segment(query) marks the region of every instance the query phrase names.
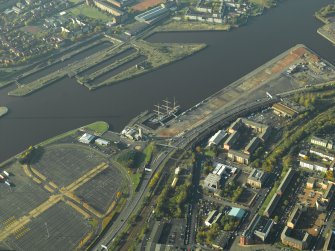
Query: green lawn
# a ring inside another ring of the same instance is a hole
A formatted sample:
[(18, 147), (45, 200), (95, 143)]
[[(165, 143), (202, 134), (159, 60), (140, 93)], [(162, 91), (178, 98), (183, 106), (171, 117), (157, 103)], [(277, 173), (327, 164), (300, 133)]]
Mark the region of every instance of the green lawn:
[[(83, 15), (93, 19), (99, 19), (107, 22), (112, 21), (112, 17), (107, 15), (100, 11), (96, 8), (85, 5), (87, 4), (82, 4), (82, 5), (75, 7), (70, 10), (71, 13), (75, 15)], [(73, 0), (71, 1), (75, 1), (77, 0)]]
[(108, 123), (107, 123), (103, 121), (97, 121), (99, 122), (95, 122), (84, 127), (87, 129), (94, 131), (95, 133), (102, 134), (107, 131), (109, 127)]

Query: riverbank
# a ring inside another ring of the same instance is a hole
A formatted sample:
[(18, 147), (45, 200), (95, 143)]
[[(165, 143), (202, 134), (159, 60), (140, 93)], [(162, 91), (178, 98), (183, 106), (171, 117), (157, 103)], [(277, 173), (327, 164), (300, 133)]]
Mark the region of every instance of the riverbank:
[(8, 113), (8, 108), (6, 107), (0, 107), (0, 118)]
[(335, 45), (335, 22), (331, 23), (326, 24), (317, 30), (317, 33), (329, 41), (333, 44)]
[[(76, 76), (77, 81), (89, 89), (92, 90), (128, 79), (130, 79), (146, 73), (160, 68), (189, 56), (206, 48), (206, 44), (170, 44), (166, 43), (158, 44), (153, 44), (142, 40), (138, 40), (131, 43), (127, 43), (116, 47), (106, 48), (80, 61), (71, 63), (66, 67), (61, 68), (26, 84), (19, 85), (16, 89), (10, 91), (7, 95), (16, 96), (26, 96), (59, 80), (67, 76), (72, 77)], [(132, 50), (129, 55), (119, 56), (128, 50)], [(94, 68), (93, 72), (89, 74), (84, 73)], [(110, 62), (107, 66), (102, 64), (106, 61)]]

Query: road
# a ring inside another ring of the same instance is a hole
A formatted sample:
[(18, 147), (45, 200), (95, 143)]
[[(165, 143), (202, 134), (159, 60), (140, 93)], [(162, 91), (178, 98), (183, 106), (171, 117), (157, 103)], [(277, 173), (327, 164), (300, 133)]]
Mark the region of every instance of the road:
[[(193, 147), (193, 144), (205, 138), (213, 131), (219, 129), (222, 125), (248, 113), (253, 112), (279, 101), (278, 97), (282, 94), (276, 94), (279, 96), (272, 99), (266, 98), (256, 100), (250, 102), (246, 101), (242, 104), (224, 109), (220, 109), (209, 116), (206, 121), (194, 128), (184, 133), (181, 137), (175, 138), (175, 141), (171, 143), (171, 147), (168, 148), (163, 152), (159, 156), (152, 164), (152, 173), (147, 173), (141, 186), (139, 191), (135, 195), (132, 201), (127, 208), (124, 209), (111, 228), (101, 239), (100, 241), (93, 246), (93, 250), (99, 250), (102, 245), (110, 245), (117, 234), (123, 231), (127, 225), (128, 220), (132, 213), (136, 212), (142, 204), (144, 197), (143, 195), (149, 191), (148, 185), (151, 178), (159, 167), (169, 156), (176, 148), (185, 149), (188, 147)], [(289, 93), (284, 93), (284, 96), (291, 95), (294, 93), (305, 91), (305, 89), (299, 89)], [(195, 227), (194, 222), (191, 227)]]

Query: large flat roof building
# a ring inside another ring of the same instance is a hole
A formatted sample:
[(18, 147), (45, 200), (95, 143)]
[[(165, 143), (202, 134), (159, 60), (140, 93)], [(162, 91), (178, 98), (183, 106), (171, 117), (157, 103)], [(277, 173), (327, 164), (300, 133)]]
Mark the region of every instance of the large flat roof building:
[(272, 108), (275, 114), (280, 115), (278, 116), (289, 117), (293, 117), (297, 115), (299, 113), (296, 110), (280, 102), (273, 105)]
[(210, 138), (208, 142), (208, 146), (217, 145), (219, 145), (222, 140), (224, 139), (227, 134), (224, 130), (220, 130), (216, 133)]
[(281, 195), (283, 194), (290, 183), (295, 173), (295, 172), (291, 167), (286, 174), (284, 178), (280, 184), (277, 191), (278, 194)]
[(242, 219), (245, 214), (245, 210), (240, 208), (232, 207), (232, 208), (228, 214), (230, 216), (240, 219)]
[(274, 212), (281, 197), (279, 196), (281, 195), (275, 194), (270, 201), (264, 212), (264, 214), (265, 216), (270, 218)]
[(240, 244), (243, 245), (248, 245), (257, 243), (259, 239), (261, 242), (265, 242), (274, 224), (273, 220), (272, 219), (268, 219), (259, 215), (260, 214), (256, 214), (250, 223), (240, 237)]
[(90, 144), (95, 138), (95, 136), (88, 133), (84, 133), (79, 139), (79, 142), (86, 144)]
[(169, 10), (166, 8), (164, 4), (162, 4), (160, 5), (142, 13), (136, 16), (135, 17), (136, 20), (140, 22), (142, 22), (151, 23), (152, 21), (153, 20), (161, 16), (168, 14)]
[(210, 173), (209, 173), (205, 179), (204, 182), (204, 187), (213, 192), (216, 192), (219, 188), (220, 186), (221, 176), (216, 174)]
[(253, 187), (258, 188), (262, 188), (267, 177), (267, 175), (266, 173), (262, 171), (257, 169), (253, 169), (251, 173), (249, 175), (247, 180), (247, 184), (248, 184)]
[(250, 160), (250, 155), (243, 152), (238, 151), (230, 149), (228, 152), (228, 158), (235, 162), (242, 164), (248, 165)]
[(301, 206), (302, 205), (296, 205), (293, 210), (289, 216), (288, 220), (287, 221), (287, 226), (292, 229), (294, 229), (295, 228), (298, 221), (301, 215), (305, 210), (306, 212), (306, 208)]
[(297, 249), (302, 250), (308, 249), (311, 239), (311, 237), (307, 232), (300, 230), (291, 229), (286, 226), (285, 225), (284, 229), (281, 234), (281, 240), (283, 244), (293, 247)]

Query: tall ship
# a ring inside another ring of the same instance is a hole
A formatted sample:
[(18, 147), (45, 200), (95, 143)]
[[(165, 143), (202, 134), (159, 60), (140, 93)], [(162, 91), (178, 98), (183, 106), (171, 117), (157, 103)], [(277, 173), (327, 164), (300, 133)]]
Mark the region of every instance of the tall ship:
[(175, 99), (172, 101), (168, 101), (170, 100), (166, 99), (162, 101), (162, 104), (155, 105), (155, 109), (153, 110), (154, 114), (154, 115), (149, 121), (154, 124), (163, 124), (167, 121), (174, 117), (177, 117), (177, 115), (180, 110), (180, 105), (177, 105)]

